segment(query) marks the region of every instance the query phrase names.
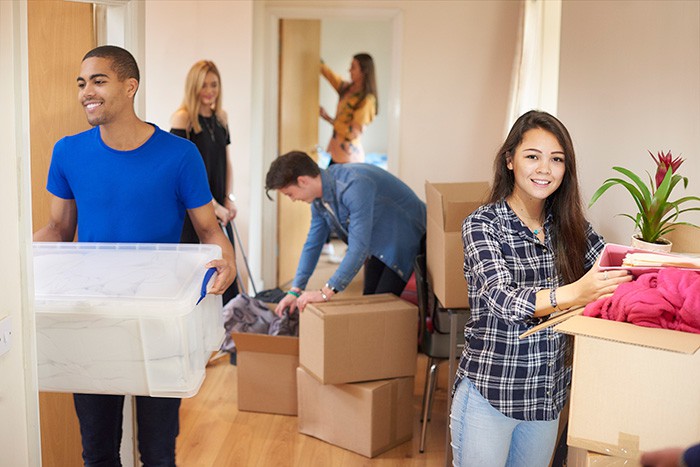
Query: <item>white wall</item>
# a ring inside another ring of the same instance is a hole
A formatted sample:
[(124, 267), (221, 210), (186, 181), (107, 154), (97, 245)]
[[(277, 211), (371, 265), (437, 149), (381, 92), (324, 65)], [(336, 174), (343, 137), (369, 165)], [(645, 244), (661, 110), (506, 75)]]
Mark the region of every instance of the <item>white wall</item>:
[(402, 68), (400, 77), (401, 83), (401, 162), (399, 176), (424, 198), (424, 181), (443, 182), (492, 180), (492, 160), (502, 141), (516, 40), (519, 6), (518, 2), (505, 1), (425, 2), (402, 2), (402, 9), (405, 13)]
[(0, 201), (4, 220), (0, 226), (0, 319), (10, 319), (12, 323), (12, 344), (8, 352), (0, 356), (0, 464), (8, 466), (35, 466), (40, 464), (38, 398), (34, 322), (28, 290), (34, 290), (29, 285), (32, 267), (28, 263), (30, 256), (31, 234), (28, 120), (28, 75), (25, 57), (27, 48), (26, 31), (26, 2), (0, 2), (0, 98), (4, 111), (0, 113), (0, 139), (3, 143), (0, 153)]
[(255, 267), (265, 248), (255, 237), (268, 227), (257, 217), (263, 202), (262, 181), (267, 168), (260, 160), (273, 157), (260, 151), (269, 129), (258, 127), (268, 109), (262, 81), (268, 78), (260, 42), (268, 39), (263, 31), (253, 31), (253, 23), (258, 29), (266, 27), (266, 10), (288, 11), (294, 17), (304, 17), (305, 9), (313, 17), (326, 10), (331, 18), (346, 10), (351, 19), (363, 19), (356, 11), (397, 9), (401, 14), (402, 35), (399, 39), (401, 70), (385, 86), (399, 86), (400, 94), (395, 109), (382, 108), (381, 113), (399, 112), (400, 120), (398, 175), (423, 198), (425, 181), (490, 180), (493, 154), (501, 142), (515, 45), (519, 4), (511, 1), (332, 1), (194, 1), (162, 1), (146, 3), (146, 63), (144, 68), (147, 119), (166, 128), (169, 117), (181, 100), (185, 74), (194, 61), (207, 56), (221, 68), (225, 107), (232, 118), (232, 143), (236, 172), (235, 184), (240, 208), (239, 231), (250, 232), (250, 258)]
[[(377, 85), (379, 113), (371, 124), (367, 126), (362, 138), (363, 147), (366, 153), (386, 153), (388, 149), (389, 123), (388, 115), (389, 89), (393, 81), (391, 73), (392, 32), (391, 21), (385, 20), (364, 21), (366, 20), (332, 18), (321, 20), (321, 56), (329, 67), (349, 81), (349, 70), (352, 58), (356, 53), (367, 52), (374, 58)], [(320, 103), (331, 116), (335, 116), (338, 100), (338, 94), (323, 77), (320, 77)], [(319, 143), (324, 150), (332, 135), (332, 126), (319, 118)]]
[(191, 66), (198, 60), (207, 59), (215, 62), (221, 74), (223, 105), (228, 114), (232, 142), (229, 148), (234, 159), (234, 189), (239, 209), (236, 224), (244, 244), (248, 245), (251, 210), (251, 159), (260, 156), (252, 153), (252, 71), (253, 11), (252, 0), (222, 1), (201, 0), (197, 1), (178, 1), (161, 0), (145, 2), (145, 63), (140, 65), (146, 82), (143, 91), (146, 101), (146, 119), (166, 130), (170, 130), (169, 119), (182, 101), (186, 76)]
[[(674, 199), (687, 195), (700, 195), (700, 1), (618, 1), (594, 2), (570, 0), (563, 2), (559, 97), (559, 117), (569, 129), (575, 142), (581, 184), (586, 203), (605, 179), (616, 174), (610, 167), (617, 165), (625, 167), (642, 176), (647, 170), (653, 174), (655, 168), (647, 151), (672, 150), (674, 155), (682, 155), (686, 160), (678, 173), (690, 177), (687, 191), (677, 186)], [(589, 217), (596, 228), (611, 242), (627, 244), (634, 228), (631, 220), (613, 215), (622, 212), (634, 212), (633, 201), (626, 191), (618, 187), (610, 190), (589, 211)], [(700, 214), (685, 218), (699, 223)]]

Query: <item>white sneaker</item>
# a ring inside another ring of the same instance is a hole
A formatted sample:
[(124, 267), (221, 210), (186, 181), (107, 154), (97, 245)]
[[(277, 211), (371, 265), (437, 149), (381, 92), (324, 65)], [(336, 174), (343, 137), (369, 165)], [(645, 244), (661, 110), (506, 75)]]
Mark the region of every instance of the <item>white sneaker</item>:
[(329, 243), (327, 243), (323, 245), (323, 246), (321, 254), (324, 255), (332, 256), (336, 253), (335, 252), (333, 244)]
[(335, 255), (330, 255), (327, 259), (328, 262), (331, 263), (336, 264), (340, 264), (342, 261), (344, 257), (343, 256)]

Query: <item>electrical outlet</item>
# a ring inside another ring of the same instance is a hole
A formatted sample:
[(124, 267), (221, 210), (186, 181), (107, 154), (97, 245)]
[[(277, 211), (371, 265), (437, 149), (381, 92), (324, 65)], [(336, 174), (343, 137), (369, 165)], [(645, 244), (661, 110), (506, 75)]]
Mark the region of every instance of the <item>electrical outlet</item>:
[(0, 356), (10, 350), (11, 345), (12, 341), (12, 324), (11, 319), (9, 316), (0, 320)]

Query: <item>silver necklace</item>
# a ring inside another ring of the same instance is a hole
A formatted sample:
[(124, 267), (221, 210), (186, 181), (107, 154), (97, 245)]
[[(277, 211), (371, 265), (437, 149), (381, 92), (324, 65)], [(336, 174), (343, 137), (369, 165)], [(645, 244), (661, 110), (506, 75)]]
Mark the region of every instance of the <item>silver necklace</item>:
[[(215, 142), (215, 125), (217, 124), (212, 122), (211, 127), (210, 125), (207, 117), (202, 116), (202, 120), (204, 123), (207, 130), (210, 135), (212, 142)], [(212, 120), (216, 117), (212, 116)]]

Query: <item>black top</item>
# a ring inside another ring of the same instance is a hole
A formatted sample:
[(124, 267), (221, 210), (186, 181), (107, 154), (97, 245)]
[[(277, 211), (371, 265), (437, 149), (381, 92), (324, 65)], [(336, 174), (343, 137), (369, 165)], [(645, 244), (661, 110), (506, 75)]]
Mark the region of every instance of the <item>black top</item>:
[[(198, 118), (202, 131), (195, 134), (191, 129), (189, 132), (183, 129), (170, 129), (171, 133), (190, 140), (197, 146), (205, 164), (211, 192), (214, 199), (221, 205), (225, 205), (225, 200), (228, 194), (226, 190), (226, 146), (230, 144), (230, 136), (227, 127), (218, 121), (215, 115), (204, 117), (199, 114)], [(181, 238), (181, 243), (200, 243), (188, 215), (186, 217)]]

